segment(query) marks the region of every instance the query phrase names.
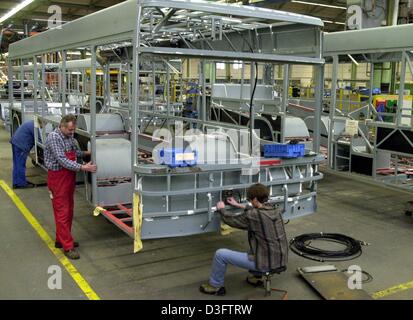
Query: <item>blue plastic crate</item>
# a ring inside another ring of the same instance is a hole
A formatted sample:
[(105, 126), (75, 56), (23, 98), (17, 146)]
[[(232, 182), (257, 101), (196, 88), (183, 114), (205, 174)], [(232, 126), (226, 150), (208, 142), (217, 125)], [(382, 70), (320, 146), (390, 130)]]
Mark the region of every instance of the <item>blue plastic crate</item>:
[(179, 148), (167, 148), (159, 150), (159, 158), (161, 164), (165, 164), (172, 168), (179, 167), (184, 167), (196, 165), (197, 161), (197, 151), (189, 151)]
[(305, 155), (305, 145), (303, 144), (267, 144), (265, 145), (264, 146), (264, 157), (268, 158), (273, 157), (288, 158), (294, 158), (301, 157)]

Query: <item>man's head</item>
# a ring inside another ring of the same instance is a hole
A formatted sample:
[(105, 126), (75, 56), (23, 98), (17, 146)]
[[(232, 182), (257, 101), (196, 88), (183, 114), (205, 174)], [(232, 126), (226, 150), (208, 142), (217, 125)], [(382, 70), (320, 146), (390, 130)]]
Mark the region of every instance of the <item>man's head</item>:
[(59, 127), (61, 131), (65, 136), (70, 137), (68, 136), (73, 136), (74, 133), (76, 128), (76, 117), (73, 115), (66, 115), (61, 119)]
[(259, 183), (257, 183), (248, 188), (247, 193), (247, 198), (251, 203), (254, 207), (259, 207), (264, 203), (268, 201), (269, 196), (269, 192), (266, 186), (263, 185)]

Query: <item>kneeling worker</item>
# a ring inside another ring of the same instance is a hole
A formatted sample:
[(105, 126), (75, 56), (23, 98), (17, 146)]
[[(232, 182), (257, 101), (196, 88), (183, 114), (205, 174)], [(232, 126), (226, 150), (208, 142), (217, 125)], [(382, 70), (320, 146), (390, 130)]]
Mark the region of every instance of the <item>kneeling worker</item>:
[(54, 213), (56, 228), (56, 237), (55, 248), (63, 248), (65, 256), (71, 259), (77, 259), (80, 257), (78, 253), (75, 249), (79, 244), (73, 240), (71, 232), (74, 206), (74, 194), (76, 182), (76, 172), (81, 171), (96, 172), (97, 166), (90, 162), (86, 164), (81, 164), (76, 161), (78, 157), (82, 157), (90, 155), (90, 151), (80, 151), (73, 136), (76, 128), (76, 117), (73, 115), (66, 115), (61, 120), (59, 127), (48, 135), (46, 142), (45, 153), (45, 164), (48, 170), (48, 187), (51, 195)]
[(221, 201), (217, 203), (217, 208), (223, 221), (230, 226), (248, 231), (249, 252), (240, 252), (227, 249), (220, 249), (216, 251), (213, 261), (209, 282), (200, 286), (200, 292), (213, 295), (223, 295), (226, 293), (224, 285), (224, 279), (227, 266), (229, 264), (249, 270), (251, 275), (247, 277), (247, 282), (252, 285), (257, 286), (262, 284), (262, 273), (278, 269), (286, 266), (288, 258), (288, 244), (283, 219), (281, 214), (282, 210), (267, 202), (269, 197), (269, 191), (263, 184), (254, 184), (247, 191), (247, 198), (251, 205), (244, 205), (240, 204), (233, 198), (228, 198), (227, 202), (231, 205), (244, 210), (243, 214), (235, 215), (230, 215), (225, 209), (225, 203)]

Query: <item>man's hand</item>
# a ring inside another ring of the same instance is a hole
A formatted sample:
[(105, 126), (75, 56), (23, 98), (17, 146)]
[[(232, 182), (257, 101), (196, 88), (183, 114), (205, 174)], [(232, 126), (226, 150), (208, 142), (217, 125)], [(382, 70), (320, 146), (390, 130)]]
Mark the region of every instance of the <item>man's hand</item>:
[(245, 205), (243, 205), (237, 202), (233, 197), (229, 197), (226, 202), (232, 206), (237, 207), (235, 208), (245, 209)]
[(217, 210), (220, 210), (225, 208), (225, 203), (223, 201), (219, 201), (216, 206)]
[(232, 197), (228, 197), (230, 198), (227, 198), (227, 203), (231, 205), (232, 206), (236, 207), (240, 204)]
[(83, 165), (82, 164), (81, 169), (82, 171), (91, 172), (93, 173), (97, 171), (97, 166), (91, 162), (88, 163)]

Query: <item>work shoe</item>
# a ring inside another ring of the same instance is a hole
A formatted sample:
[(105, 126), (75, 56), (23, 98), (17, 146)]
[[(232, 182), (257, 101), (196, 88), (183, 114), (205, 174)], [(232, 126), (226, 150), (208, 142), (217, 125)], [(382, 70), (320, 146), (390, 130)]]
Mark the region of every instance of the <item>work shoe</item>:
[(37, 183), (36, 182), (35, 187), (43, 187), (48, 186), (47, 182), (43, 183)]
[[(56, 241), (55, 242), (55, 248), (59, 248), (59, 249), (63, 248), (62, 244), (60, 242)], [(79, 243), (75, 241), (74, 243), (74, 247), (79, 247)]]
[(35, 184), (28, 182), (25, 186), (13, 185), (13, 189), (21, 189), (34, 188), (35, 186)]
[(68, 258), (74, 260), (79, 259), (80, 257), (79, 253), (74, 249), (70, 249), (72, 250), (64, 251), (64, 255)]
[(261, 276), (249, 275), (248, 277), (247, 275), (246, 282), (249, 284), (255, 287), (259, 287), (263, 286), (264, 283), (262, 278)]
[(217, 288), (213, 286), (208, 283), (204, 283), (206, 284), (202, 284), (199, 289), (200, 291), (201, 292), (207, 294), (221, 296), (225, 295), (226, 293), (225, 287), (221, 287)]

